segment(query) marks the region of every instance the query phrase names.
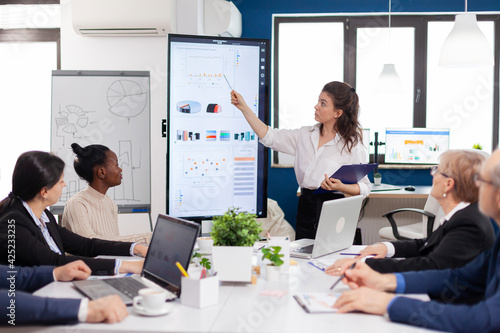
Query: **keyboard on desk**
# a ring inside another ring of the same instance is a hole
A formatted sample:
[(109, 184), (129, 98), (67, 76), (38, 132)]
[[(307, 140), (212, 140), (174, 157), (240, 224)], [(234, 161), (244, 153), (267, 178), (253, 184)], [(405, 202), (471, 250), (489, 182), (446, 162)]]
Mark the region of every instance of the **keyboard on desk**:
[(314, 245), (313, 243), (312, 245), (310, 245), (295, 249), (294, 251), (297, 252), (309, 254), (312, 254), (313, 249)]
[(139, 290), (147, 287), (139, 281), (131, 277), (120, 277), (122, 278), (117, 278), (103, 279), (102, 281), (108, 284), (132, 299), (138, 295)]

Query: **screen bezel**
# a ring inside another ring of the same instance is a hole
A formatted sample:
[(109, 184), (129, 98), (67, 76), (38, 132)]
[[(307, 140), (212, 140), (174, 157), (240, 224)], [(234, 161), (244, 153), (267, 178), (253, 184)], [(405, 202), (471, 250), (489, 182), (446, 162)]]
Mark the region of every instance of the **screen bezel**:
[[(159, 214), (155, 225), (155, 229), (151, 238), (151, 245), (156, 234), (156, 232), (158, 223), (175, 223), (192, 228), (194, 232), (194, 236), (191, 245), (191, 251), (188, 257), (186, 262), (182, 262), (181, 264), (186, 270), (189, 265), (196, 240), (200, 232), (200, 225), (196, 223), (187, 220), (166, 215), (162, 214)], [(147, 270), (147, 266), (150, 252), (148, 251), (143, 265), (143, 269), (141, 273), (141, 276), (147, 279), (172, 292), (177, 295), (180, 295), (181, 289), (180, 282), (179, 285), (171, 281), (168, 281), (154, 274)], [(160, 222), (162, 220), (165, 222)]]
[[(218, 44), (230, 41), (233, 43), (248, 43), (264, 45), (265, 50), (265, 72), (263, 92), (264, 96), (263, 115), (259, 113), (259, 117), (265, 124), (269, 124), (270, 115), (269, 108), (269, 101), (270, 95), (269, 91), (270, 83), (270, 39), (240, 38), (234, 38), (215, 36), (204, 36), (176, 34), (168, 34), (168, 41), (167, 88), (167, 115), (166, 130), (167, 134), (166, 173), (166, 211), (169, 215), (170, 191), (170, 168), (169, 164), (170, 156), (170, 137), (169, 133), (170, 125), (170, 102), (171, 86), (170, 82), (171, 72), (171, 44), (174, 42), (196, 42), (203, 43)], [(267, 183), (269, 158), (268, 155), (268, 149), (259, 142), (257, 154), (258, 158), (256, 215), (259, 218), (267, 217)], [(200, 223), (203, 220), (211, 220), (214, 215), (204, 215), (202, 216), (176, 216), (176, 217)]]

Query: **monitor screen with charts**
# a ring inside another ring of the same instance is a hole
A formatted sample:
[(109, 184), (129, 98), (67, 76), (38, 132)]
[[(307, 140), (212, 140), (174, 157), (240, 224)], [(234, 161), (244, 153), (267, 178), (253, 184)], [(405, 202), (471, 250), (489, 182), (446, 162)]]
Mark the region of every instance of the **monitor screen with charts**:
[(438, 164), (440, 154), (449, 149), (450, 133), (449, 129), (412, 128), (411, 128), (387, 128), (385, 141), (385, 163), (392, 163), (417, 164)]
[(230, 94), (233, 89), (241, 94), (254, 113), (267, 124), (269, 117), (268, 89), (269, 83), (269, 40), (180, 35), (169, 34), (168, 81), (167, 140), (167, 214), (191, 220), (200, 220), (223, 214), (231, 206), (263, 217), (267, 212), (267, 150), (262, 144), (239, 110), (231, 104)]

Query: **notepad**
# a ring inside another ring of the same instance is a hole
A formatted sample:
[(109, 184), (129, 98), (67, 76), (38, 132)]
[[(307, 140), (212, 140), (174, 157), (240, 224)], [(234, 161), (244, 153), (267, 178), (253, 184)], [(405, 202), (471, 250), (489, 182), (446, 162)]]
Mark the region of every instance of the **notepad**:
[(337, 312), (337, 308), (332, 308), (339, 296), (339, 294), (318, 293), (303, 293), (292, 296), (298, 303), (306, 312), (311, 313), (332, 313)]
[[(374, 163), (369, 164), (360, 164), (344, 165), (339, 168), (336, 172), (328, 178), (332, 178), (339, 179), (342, 183), (347, 184), (353, 184), (357, 183), (365, 176), (370, 172), (374, 170), (379, 164)], [(318, 188), (314, 193), (316, 194), (333, 192), (324, 189), (318, 186)]]

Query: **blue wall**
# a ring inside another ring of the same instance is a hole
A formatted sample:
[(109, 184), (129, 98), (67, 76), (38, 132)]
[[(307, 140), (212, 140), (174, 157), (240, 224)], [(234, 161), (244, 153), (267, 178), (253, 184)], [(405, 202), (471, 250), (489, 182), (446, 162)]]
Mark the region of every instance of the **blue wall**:
[[(353, 1), (334, 0), (232, 0), (241, 12), (243, 20), (243, 37), (272, 39), (272, 14), (299, 13), (327, 13), (388, 12), (388, 0), (359, 0)], [(295, 226), (298, 199), (296, 195), (296, 191), (298, 186), (293, 169), (275, 168), (269, 168), (268, 177), (268, 194), (269, 198), (276, 200), (285, 213), (285, 219)], [(462, 12), (465, 8), (465, 0), (392, 0), (392, 12)], [(383, 182), (398, 185), (431, 185), (432, 179), (428, 170), (380, 170)], [(500, 0), (468, 0), (468, 11), (500, 11)]]

